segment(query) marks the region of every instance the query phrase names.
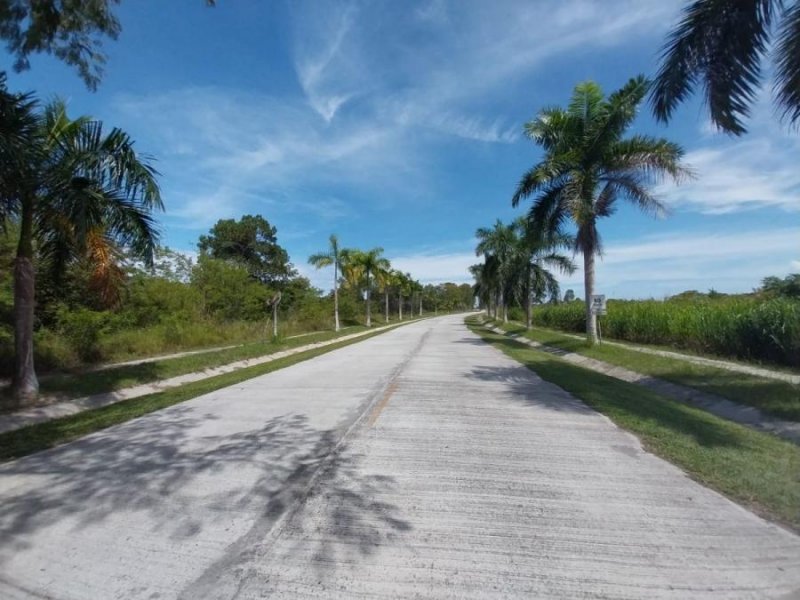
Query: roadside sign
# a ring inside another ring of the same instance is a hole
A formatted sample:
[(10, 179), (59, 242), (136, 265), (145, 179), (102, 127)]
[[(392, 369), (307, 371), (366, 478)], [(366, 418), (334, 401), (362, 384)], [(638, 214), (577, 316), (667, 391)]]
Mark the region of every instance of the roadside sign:
[(605, 295), (591, 295), (591, 310), (593, 314), (598, 315), (605, 315), (607, 312), (606, 299)]

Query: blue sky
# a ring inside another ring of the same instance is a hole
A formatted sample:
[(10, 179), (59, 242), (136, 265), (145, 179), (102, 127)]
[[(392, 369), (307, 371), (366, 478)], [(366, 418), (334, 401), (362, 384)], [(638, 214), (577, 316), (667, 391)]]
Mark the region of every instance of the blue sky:
[[(426, 0), (419, 2), (358, 2), (220, 0), (216, 9), (204, 8), (201, 1), (126, 0), (117, 11), (124, 29), (118, 41), (105, 44), (109, 57), (105, 79), (96, 93), (88, 92), (73, 71), (48, 57), (34, 57), (31, 72), (9, 75), (12, 88), (67, 98), (72, 114), (89, 114), (130, 132), (140, 150), (157, 157), (167, 211), (162, 217), (164, 242), (176, 249), (193, 252), (197, 238), (219, 219), (260, 212), (273, 224), (297, 267), (319, 287), (329, 287), (329, 274), (306, 267), (306, 256), (325, 247), (329, 233), (336, 232), (345, 246), (382, 247), (394, 264), (425, 282), (470, 281), (466, 268), (474, 262), (474, 229), (522, 214), (509, 201), (521, 173), (541, 156), (535, 146), (520, 135), (522, 124), (544, 106), (566, 103), (576, 82), (594, 78), (609, 92), (637, 73), (653, 74), (665, 35), (683, 3), (660, 0), (519, 0)], [(600, 225), (606, 252), (598, 268), (598, 291), (617, 297), (660, 297), (688, 289), (748, 292), (762, 277), (800, 271), (800, 135), (777, 122), (765, 91), (755, 109), (748, 136), (734, 139), (714, 132), (698, 100), (683, 106), (669, 127), (660, 126), (643, 110), (634, 130), (666, 136), (682, 144), (699, 178), (682, 186), (662, 185), (656, 191), (673, 208), (670, 217), (657, 221), (626, 207)], [(562, 285), (582, 294), (581, 272), (562, 278)], [(0, 68), (10, 70), (11, 59), (3, 53)]]

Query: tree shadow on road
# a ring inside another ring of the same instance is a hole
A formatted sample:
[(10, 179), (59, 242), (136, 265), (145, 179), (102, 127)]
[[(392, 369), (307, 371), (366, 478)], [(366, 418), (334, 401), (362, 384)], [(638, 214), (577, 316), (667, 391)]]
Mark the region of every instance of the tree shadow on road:
[[(47, 529), (59, 527), (54, 543), (68, 526), (71, 545), (80, 549), (82, 534), (106, 520), (133, 525), (130, 531), (120, 531), (120, 536), (150, 531), (156, 536), (180, 542), (197, 538), (205, 529), (241, 516), (254, 519), (250, 527), (230, 545), (223, 560), (208, 567), (202, 578), (214, 578), (221, 570), (244, 561), (251, 549), (264, 541), (278, 518), (307, 496), (312, 474), (327, 462), (322, 493), (327, 494), (333, 522), (356, 521), (357, 528), (333, 527), (330, 532), (367, 553), (384, 529), (406, 530), (411, 526), (399, 517), (397, 508), (374, 500), (392, 479), (376, 475), (363, 476), (359, 470), (359, 458), (340, 450), (332, 460), (328, 459), (343, 431), (313, 429), (304, 415), (285, 415), (271, 419), (251, 430), (239, 431), (241, 424), (179, 405), (85, 437), (72, 443), (0, 466), (0, 503), (0, 568), (12, 557), (36, 545), (37, 550), (47, 557)], [(92, 568), (82, 563), (79, 551), (74, 568)]]

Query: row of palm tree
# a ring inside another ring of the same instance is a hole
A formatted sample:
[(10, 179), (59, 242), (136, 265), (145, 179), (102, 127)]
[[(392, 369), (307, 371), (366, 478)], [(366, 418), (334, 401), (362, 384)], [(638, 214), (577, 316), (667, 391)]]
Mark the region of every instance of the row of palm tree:
[[(507, 320), (507, 299), (519, 292), (519, 281), (531, 285), (533, 290), (552, 291), (556, 282), (549, 279), (546, 267), (551, 264), (567, 274), (574, 270), (574, 264), (556, 251), (569, 246), (583, 257), (587, 339), (594, 344), (597, 339), (596, 315), (591, 311), (591, 299), (595, 289), (595, 258), (603, 252), (598, 222), (614, 213), (620, 201), (626, 201), (646, 213), (656, 216), (664, 215), (668, 209), (651, 192), (652, 185), (667, 177), (678, 182), (692, 174), (681, 162), (683, 151), (680, 146), (665, 139), (640, 134), (625, 136), (650, 88), (650, 82), (642, 75), (629, 80), (622, 88), (606, 97), (598, 84), (590, 81), (578, 84), (567, 107), (546, 108), (525, 125), (525, 134), (545, 151), (543, 158), (523, 175), (512, 197), (512, 205), (516, 207), (525, 199), (532, 199), (527, 217), (509, 226), (499, 222), (491, 229), (479, 229), (477, 253), (485, 256), (484, 264), (474, 267), (478, 291), (488, 304), (503, 308), (503, 319)], [(529, 276), (519, 276), (516, 271), (522, 263), (518, 257), (520, 244), (528, 254)], [(529, 292), (525, 297), (530, 328), (530, 296)]]
[(70, 118), (63, 102), (57, 100), (41, 107), (33, 95), (8, 92), (5, 74), (0, 73), (0, 228), (11, 222), (18, 224), (19, 237), (14, 267), (14, 314), (15, 364), (12, 394), (20, 405), (37, 398), (38, 384), (34, 362), (34, 312), (36, 268), (48, 268), (57, 276), (69, 263), (82, 262), (91, 268), (93, 283), (112, 304), (119, 272), (116, 262), (121, 247), (150, 265), (159, 237), (152, 213), (163, 209), (156, 172), (149, 159), (138, 154), (130, 137), (120, 129), (104, 130), (102, 123), (88, 117)]
[(367, 250), (344, 248), (340, 246), (338, 238), (335, 234), (330, 236), (328, 249), (309, 256), (308, 262), (317, 269), (333, 267), (334, 321), (335, 330), (340, 331), (339, 304), (339, 292), (342, 285), (358, 294), (362, 289), (365, 294), (366, 318), (367, 327), (372, 326), (372, 294), (375, 289), (384, 296), (385, 322), (389, 322), (390, 294), (394, 291), (397, 295), (398, 320), (403, 320), (403, 302), (406, 297), (411, 298), (411, 312), (413, 313), (413, 299), (416, 294), (420, 298), (419, 314), (422, 315), (422, 285), (409, 274), (392, 268), (389, 260), (383, 256), (383, 248), (377, 247)]
[(479, 228), (476, 233), (477, 240), (476, 255), (483, 256), (484, 262), (472, 266), (470, 270), (476, 280), (475, 291), (476, 295), (492, 317), (508, 322), (508, 306), (513, 303), (523, 306), (526, 312), (526, 326), (529, 330), (532, 325), (531, 304), (546, 298), (557, 299), (560, 294), (560, 287), (554, 271), (564, 274), (571, 274), (576, 270), (572, 260), (561, 252), (572, 245), (572, 238), (562, 233), (548, 235), (533, 227), (527, 219), (520, 217), (508, 225), (498, 220), (492, 228)]

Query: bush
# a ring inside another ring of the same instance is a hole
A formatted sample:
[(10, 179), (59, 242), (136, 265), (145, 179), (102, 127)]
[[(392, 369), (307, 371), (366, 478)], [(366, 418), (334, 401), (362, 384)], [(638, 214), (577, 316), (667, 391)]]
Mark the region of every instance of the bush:
[(102, 353), (99, 346), (100, 336), (109, 335), (119, 324), (119, 318), (114, 313), (93, 311), (86, 308), (58, 309), (57, 316), (58, 329), (81, 360), (88, 363), (96, 362), (102, 358)]
[[(800, 301), (784, 298), (766, 300), (745, 296), (727, 296), (712, 298), (700, 296), (675, 298), (664, 301), (649, 300), (641, 301), (612, 300), (608, 302), (608, 314), (601, 318), (602, 332), (606, 337), (638, 343), (665, 345), (697, 352), (800, 367)], [(581, 334), (585, 330), (584, 302), (578, 301), (563, 304), (542, 306), (534, 308), (534, 324)]]

